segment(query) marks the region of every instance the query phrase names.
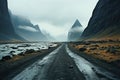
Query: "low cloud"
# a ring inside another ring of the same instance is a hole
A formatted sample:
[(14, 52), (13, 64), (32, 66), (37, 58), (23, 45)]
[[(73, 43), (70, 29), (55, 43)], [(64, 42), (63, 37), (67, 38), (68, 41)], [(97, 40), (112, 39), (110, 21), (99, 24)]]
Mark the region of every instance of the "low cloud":
[(19, 26), (20, 29), (22, 29), (33, 32), (37, 32), (39, 31), (34, 28), (29, 26)]
[(76, 27), (70, 30), (70, 32), (83, 32), (84, 31), (84, 27), (78, 27), (80, 26)]
[[(12, 12), (13, 14), (20, 15), (24, 16), (28, 18), (35, 24), (38, 24), (42, 27), (39, 27), (48, 31), (51, 35), (55, 36), (59, 35), (63, 35), (64, 36), (63, 34), (67, 35), (67, 33), (73, 24), (76, 19), (79, 19), (80, 23), (83, 25), (84, 29), (87, 25), (92, 13), (95, 6), (98, 1), (99, 0), (8, 0), (9, 4), (9, 8)], [(45, 25), (50, 25), (50, 27), (48, 26)], [(42, 24), (45, 23), (47, 24)]]
[[(16, 14), (22, 15), (28, 17), (33, 21), (39, 22), (41, 21), (48, 22), (55, 25), (64, 25), (64, 24), (73, 22), (74, 20), (79, 19), (83, 25), (84, 26), (86, 27), (86, 25), (88, 21), (96, 4), (98, 0), (8, 0), (9, 4), (9, 7), (12, 12)], [(82, 23), (84, 22), (86, 22), (86, 23)]]

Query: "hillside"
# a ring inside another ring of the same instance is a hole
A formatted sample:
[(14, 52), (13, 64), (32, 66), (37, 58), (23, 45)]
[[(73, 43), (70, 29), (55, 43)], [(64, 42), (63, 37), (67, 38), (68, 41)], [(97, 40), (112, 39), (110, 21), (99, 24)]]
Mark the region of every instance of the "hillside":
[(24, 39), (20, 37), (20, 36), (15, 33), (14, 28), (12, 24), (8, 10), (8, 7), (7, 0), (0, 0), (0, 41), (6, 40), (7, 41), (13, 40), (11, 41), (16, 40), (14, 41), (19, 40), (24, 40)]
[(82, 35), (82, 38), (87, 39), (91, 39), (89, 38), (94, 39), (120, 39), (120, 4), (119, 6), (120, 0), (99, 0), (94, 10), (91, 18), (86, 29), (84, 31)]

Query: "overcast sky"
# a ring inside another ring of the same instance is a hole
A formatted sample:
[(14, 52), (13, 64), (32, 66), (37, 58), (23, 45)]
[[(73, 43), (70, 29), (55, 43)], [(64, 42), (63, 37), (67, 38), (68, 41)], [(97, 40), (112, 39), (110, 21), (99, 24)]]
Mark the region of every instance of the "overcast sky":
[(39, 24), (41, 30), (45, 31), (49, 33), (53, 36), (58, 39), (62, 39), (62, 40), (66, 39), (67, 34), (69, 30), (77, 18), (83, 26), (84, 28), (86, 27), (91, 16), (93, 10), (95, 6), (98, 1), (99, 0), (8, 0), (8, 4), (9, 8), (12, 12), (14, 14), (24, 16), (31, 20), (34, 24)]

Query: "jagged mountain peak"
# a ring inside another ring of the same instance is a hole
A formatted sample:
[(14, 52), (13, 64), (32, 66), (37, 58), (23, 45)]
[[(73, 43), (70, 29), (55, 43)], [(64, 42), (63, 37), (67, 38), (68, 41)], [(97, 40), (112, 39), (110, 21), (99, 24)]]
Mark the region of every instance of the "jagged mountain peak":
[(83, 28), (81, 24), (77, 18), (75, 22), (73, 25), (70, 29), (68, 33), (68, 41), (78, 41), (83, 31)]
[(78, 19), (77, 18), (74, 24), (73, 24), (72, 28), (78, 27), (82, 27), (82, 26)]

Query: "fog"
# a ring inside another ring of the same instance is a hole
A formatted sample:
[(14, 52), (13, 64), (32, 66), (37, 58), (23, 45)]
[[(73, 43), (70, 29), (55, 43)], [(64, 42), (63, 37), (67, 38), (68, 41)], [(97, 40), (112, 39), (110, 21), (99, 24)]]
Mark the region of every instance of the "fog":
[(8, 0), (8, 4), (9, 8), (12, 12), (14, 14), (23, 16), (29, 19), (35, 24), (39, 24), (41, 30), (45, 31), (49, 33), (53, 36), (58, 40), (66, 40), (67, 38), (67, 34), (69, 30), (72, 26), (75, 20), (78, 19), (83, 26), (85, 28), (87, 25), (90, 18), (92, 14), (92, 12), (95, 6), (98, 1), (99, 0)]
[(39, 31), (34, 28), (29, 26), (19, 26), (20, 29), (24, 29), (25, 30), (34, 32), (38, 32)]
[(72, 32), (83, 32), (84, 28), (85, 27), (78, 27), (80, 26), (76, 27), (69, 31)]

